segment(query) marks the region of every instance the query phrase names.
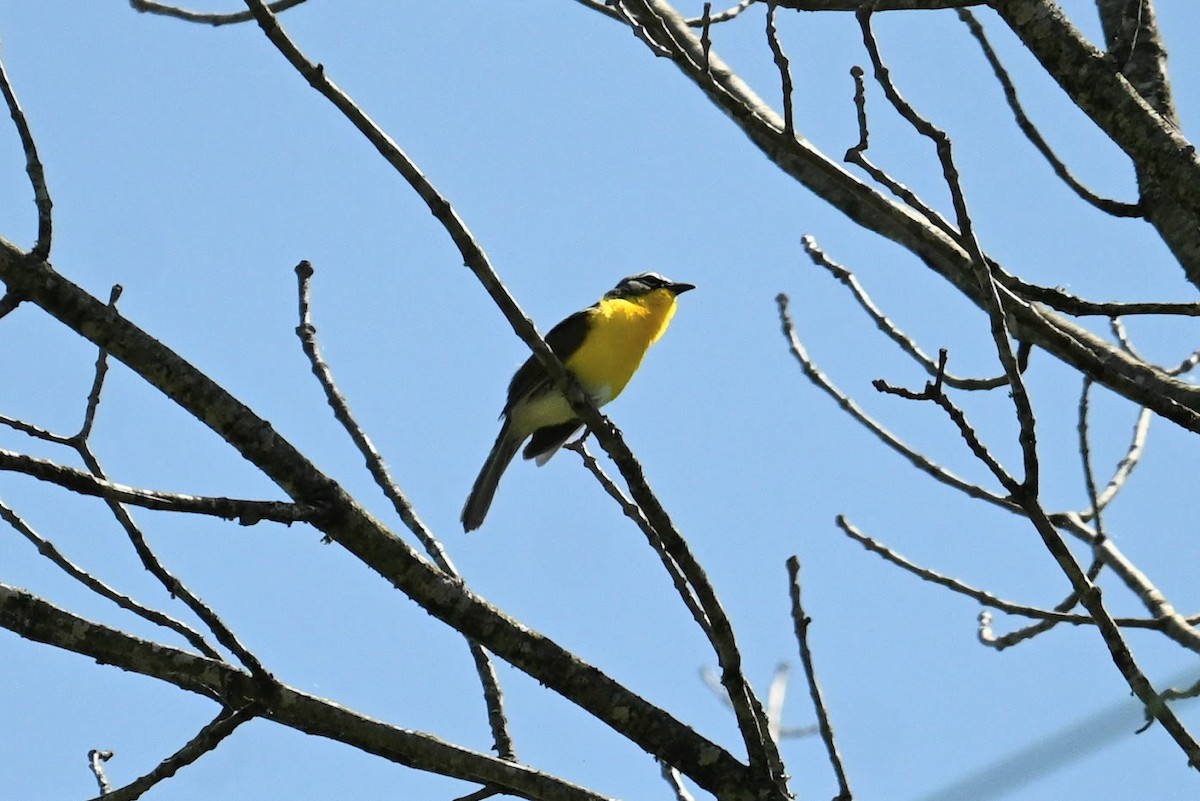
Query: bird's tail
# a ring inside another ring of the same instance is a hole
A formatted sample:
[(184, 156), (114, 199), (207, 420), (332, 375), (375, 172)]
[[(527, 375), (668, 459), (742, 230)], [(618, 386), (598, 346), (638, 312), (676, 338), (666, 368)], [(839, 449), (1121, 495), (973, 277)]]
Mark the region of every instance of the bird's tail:
[(511, 420), (506, 418), (499, 434), (473, 486), (462, 511), (461, 520), (465, 532), (469, 532), (480, 527), (489, 509), (501, 477), (505, 470), (516, 454), (524, 438), (516, 436), (512, 430)]

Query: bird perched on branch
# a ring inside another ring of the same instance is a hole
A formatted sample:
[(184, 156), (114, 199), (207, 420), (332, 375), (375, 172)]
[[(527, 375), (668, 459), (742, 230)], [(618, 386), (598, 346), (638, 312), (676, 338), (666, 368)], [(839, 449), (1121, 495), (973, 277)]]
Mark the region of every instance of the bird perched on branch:
[[(618, 397), (639, 366), (648, 348), (664, 334), (676, 310), (676, 296), (696, 288), (691, 284), (673, 282), (656, 273), (647, 272), (624, 278), (592, 306), (571, 315), (553, 327), (545, 337), (547, 344), (598, 408)], [(543, 466), (583, 425), (538, 358), (532, 354), (512, 377), (502, 415), (503, 425), (462, 510), (463, 531), (476, 530), (484, 520), (502, 475), (524, 441), (529, 439), (522, 456)]]

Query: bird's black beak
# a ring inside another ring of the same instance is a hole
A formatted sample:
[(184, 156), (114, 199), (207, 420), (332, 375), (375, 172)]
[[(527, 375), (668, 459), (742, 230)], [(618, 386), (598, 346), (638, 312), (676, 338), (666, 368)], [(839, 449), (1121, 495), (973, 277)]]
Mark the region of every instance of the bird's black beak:
[(686, 283), (672, 283), (668, 288), (673, 294), (677, 296), (691, 290), (695, 289), (697, 286)]

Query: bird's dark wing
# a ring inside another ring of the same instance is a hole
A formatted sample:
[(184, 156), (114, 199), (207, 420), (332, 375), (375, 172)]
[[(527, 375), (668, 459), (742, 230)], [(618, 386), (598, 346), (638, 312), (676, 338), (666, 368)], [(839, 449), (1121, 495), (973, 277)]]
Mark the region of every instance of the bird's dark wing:
[[(586, 336), (588, 329), (588, 318), (595, 306), (572, 314), (553, 327), (545, 337), (547, 343), (559, 359), (564, 362), (579, 348)], [(516, 372), (510, 382), (504, 413), (507, 414), (518, 400), (550, 385), (549, 376), (535, 355), (531, 355)]]
[(524, 460), (537, 459), (538, 465), (542, 465), (584, 426), (579, 420), (573, 420), (562, 424), (540, 428), (533, 433), (522, 453)]

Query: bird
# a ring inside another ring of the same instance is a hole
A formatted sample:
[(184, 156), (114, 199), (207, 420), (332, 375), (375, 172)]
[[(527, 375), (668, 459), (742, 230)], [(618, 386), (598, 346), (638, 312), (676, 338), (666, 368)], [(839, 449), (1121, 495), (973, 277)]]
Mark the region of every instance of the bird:
[[(695, 288), (693, 284), (674, 282), (655, 272), (643, 272), (622, 279), (596, 303), (565, 318), (551, 329), (544, 340), (598, 408), (617, 398), (638, 369), (649, 347), (663, 335), (676, 311), (676, 297)], [(484, 521), (502, 475), (527, 438), (522, 458), (544, 465), (583, 425), (540, 361), (532, 354), (515, 372), (508, 387), (501, 428), (460, 514), (465, 533), (479, 528)]]

